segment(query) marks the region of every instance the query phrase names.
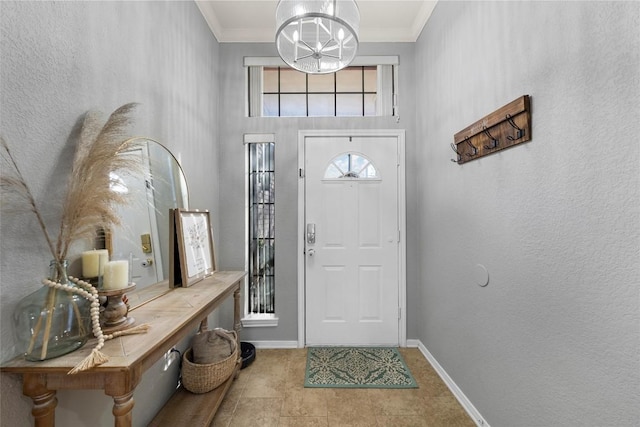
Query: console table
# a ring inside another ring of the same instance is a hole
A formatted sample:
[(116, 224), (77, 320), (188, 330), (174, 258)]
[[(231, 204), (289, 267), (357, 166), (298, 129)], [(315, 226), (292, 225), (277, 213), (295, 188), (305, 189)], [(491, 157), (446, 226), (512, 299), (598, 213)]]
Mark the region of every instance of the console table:
[[(147, 333), (119, 337), (106, 342), (101, 351), (109, 357), (109, 361), (97, 367), (72, 375), (66, 374), (90, 353), (96, 343), (95, 337), (80, 349), (64, 356), (41, 362), (29, 362), (20, 356), (0, 366), (1, 371), (21, 374), (23, 378), (23, 394), (31, 398), (33, 402), (32, 412), (36, 427), (53, 426), (55, 421), (56, 391), (64, 389), (101, 389), (114, 400), (113, 411), (115, 427), (128, 427), (132, 425), (133, 394), (145, 371), (181, 340), (196, 331), (199, 327), (206, 324), (207, 316), (230, 296), (234, 297), (234, 328), (238, 333), (240, 329), (240, 290), (245, 271), (217, 272), (190, 287), (173, 289), (148, 302), (143, 303), (131, 310), (130, 315), (136, 319), (136, 325), (147, 323), (151, 326)], [(219, 401), (223, 398), (229, 384), (225, 384), (219, 395)], [(168, 286), (165, 282), (153, 286)]]

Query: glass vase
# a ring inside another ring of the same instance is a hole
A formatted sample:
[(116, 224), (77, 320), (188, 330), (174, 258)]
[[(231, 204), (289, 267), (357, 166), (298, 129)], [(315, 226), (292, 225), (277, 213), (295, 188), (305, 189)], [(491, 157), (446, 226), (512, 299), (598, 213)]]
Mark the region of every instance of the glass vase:
[[(45, 285), (20, 301), (14, 312), (14, 320), (17, 337), (17, 344), (27, 360), (34, 361), (40, 361), (58, 357), (71, 352), (83, 346), (91, 335), (90, 301), (77, 294), (61, 289), (57, 289)], [(49, 280), (74, 287), (78, 287), (68, 280), (67, 271), (68, 263), (66, 259), (62, 261), (52, 260), (50, 264)]]

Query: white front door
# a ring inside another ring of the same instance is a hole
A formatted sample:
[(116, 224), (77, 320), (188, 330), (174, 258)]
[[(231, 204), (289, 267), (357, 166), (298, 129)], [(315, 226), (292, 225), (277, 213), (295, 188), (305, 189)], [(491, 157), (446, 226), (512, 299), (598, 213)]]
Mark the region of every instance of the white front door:
[(304, 172), (305, 305), (306, 345), (399, 345), (400, 298), (399, 215), (399, 143), (397, 137), (357, 136), (350, 137), (308, 136), (304, 142), (305, 164)]

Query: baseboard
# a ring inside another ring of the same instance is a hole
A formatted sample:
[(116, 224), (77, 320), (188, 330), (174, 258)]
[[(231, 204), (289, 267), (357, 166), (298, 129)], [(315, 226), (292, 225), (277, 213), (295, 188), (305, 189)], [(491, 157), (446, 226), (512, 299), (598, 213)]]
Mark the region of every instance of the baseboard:
[(250, 343), (254, 345), (257, 349), (291, 349), (298, 348), (298, 341), (250, 341)]
[(466, 411), (479, 427), (490, 427), (479, 412), (435, 358), (426, 348), (420, 340), (407, 340), (407, 347), (413, 347), (409, 342), (411, 341), (411, 344), (415, 344), (435, 370)]

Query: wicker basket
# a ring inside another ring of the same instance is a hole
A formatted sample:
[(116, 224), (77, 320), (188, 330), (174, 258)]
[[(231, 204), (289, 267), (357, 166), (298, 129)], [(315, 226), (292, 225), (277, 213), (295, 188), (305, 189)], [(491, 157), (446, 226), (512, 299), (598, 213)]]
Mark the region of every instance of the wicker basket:
[(192, 361), (192, 348), (187, 349), (183, 355), (182, 364), (182, 383), (185, 389), (193, 393), (199, 394), (209, 392), (221, 385), (232, 375), (235, 367), (238, 362), (238, 356), (237, 333), (234, 331), (228, 331), (234, 338), (234, 350), (230, 356), (218, 362), (209, 364), (197, 364)]

